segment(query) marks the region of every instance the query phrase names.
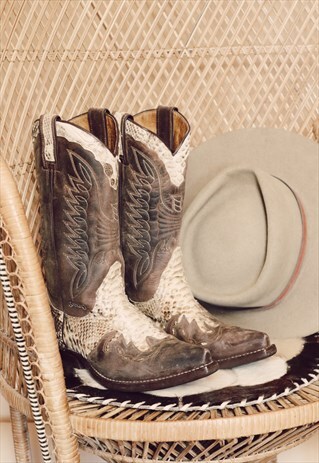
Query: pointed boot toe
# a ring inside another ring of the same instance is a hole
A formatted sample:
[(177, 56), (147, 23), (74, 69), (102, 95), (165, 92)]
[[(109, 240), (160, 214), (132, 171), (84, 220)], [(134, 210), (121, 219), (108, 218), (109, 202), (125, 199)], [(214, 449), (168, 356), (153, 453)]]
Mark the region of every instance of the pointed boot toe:
[(276, 353), (276, 346), (271, 343), (268, 335), (262, 332), (240, 328), (235, 326), (221, 325), (218, 334), (214, 342), (210, 343), (208, 346), (212, 356), (219, 364), (221, 368), (231, 368), (266, 358)]
[(110, 342), (104, 337), (89, 356), (88, 367), (94, 376), (107, 388), (125, 391), (141, 391), (168, 388), (204, 377), (218, 370), (218, 364), (212, 359), (209, 351), (199, 346), (193, 346), (178, 340), (172, 336), (168, 336), (161, 340), (150, 337), (147, 340), (147, 346), (146, 350), (138, 349), (132, 342), (127, 343), (122, 334)]

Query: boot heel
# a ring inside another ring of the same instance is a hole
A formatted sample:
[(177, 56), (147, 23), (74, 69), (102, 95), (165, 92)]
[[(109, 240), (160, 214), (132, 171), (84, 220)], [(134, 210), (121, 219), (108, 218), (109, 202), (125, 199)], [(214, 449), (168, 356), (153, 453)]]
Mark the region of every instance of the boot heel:
[(88, 368), (88, 364), (86, 360), (80, 355), (76, 353), (69, 350), (65, 350), (60, 350), (60, 351), (64, 372), (65, 376), (68, 377), (73, 377), (74, 375), (74, 370), (77, 369), (86, 369)]

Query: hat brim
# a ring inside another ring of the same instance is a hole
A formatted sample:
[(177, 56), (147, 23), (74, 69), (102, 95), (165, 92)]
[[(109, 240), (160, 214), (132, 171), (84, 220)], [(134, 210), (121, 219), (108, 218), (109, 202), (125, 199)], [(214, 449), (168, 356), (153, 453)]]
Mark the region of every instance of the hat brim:
[[(222, 321), (243, 327), (259, 330), (266, 332), (273, 338), (307, 336), (319, 329), (318, 296), (318, 161), (319, 154), (318, 145), (305, 137), (281, 129), (259, 128), (257, 129), (244, 129), (228, 133), (209, 140), (193, 150), (190, 155), (186, 180), (185, 212), (190, 204), (212, 179), (227, 169), (240, 167), (245, 168), (260, 169), (286, 182), (296, 194), (300, 200), (304, 209), (307, 223), (307, 242), (302, 267), (297, 279), (287, 295), (280, 302), (272, 308), (266, 309), (232, 309), (213, 306), (204, 302), (206, 307), (217, 317)], [(183, 232), (181, 243), (183, 252), (189, 263), (191, 254), (189, 246), (189, 236), (187, 247), (183, 245)], [(209, 249), (205, 249), (205, 258), (209, 259)], [(185, 233), (185, 223), (182, 229)]]

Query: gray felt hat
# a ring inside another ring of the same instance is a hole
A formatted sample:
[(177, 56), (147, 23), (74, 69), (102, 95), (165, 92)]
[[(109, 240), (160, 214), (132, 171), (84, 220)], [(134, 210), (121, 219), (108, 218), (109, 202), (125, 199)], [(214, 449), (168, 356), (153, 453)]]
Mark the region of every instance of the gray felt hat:
[(318, 298), (318, 145), (302, 136), (279, 129), (244, 129), (219, 136), (206, 142), (195, 149), (190, 153), (186, 183), (185, 210), (181, 238), (186, 276), (195, 296), (215, 315), (225, 322), (266, 332), (272, 337), (278, 338), (310, 335), (319, 329)]

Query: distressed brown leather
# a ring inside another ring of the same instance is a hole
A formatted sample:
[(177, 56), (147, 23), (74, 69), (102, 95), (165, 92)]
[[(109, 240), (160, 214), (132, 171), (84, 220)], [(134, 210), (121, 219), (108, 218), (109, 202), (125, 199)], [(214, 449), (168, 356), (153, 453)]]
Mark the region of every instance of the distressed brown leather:
[(138, 391), (162, 388), (180, 384), (207, 376), (218, 369), (218, 364), (212, 360), (209, 352), (204, 347), (187, 344), (164, 332), (129, 302), (124, 291), (123, 270), (123, 259), (120, 247), (118, 209), (117, 160), (112, 164), (112, 156), (117, 157), (118, 130), (116, 120), (107, 110), (93, 109), (86, 113), (78, 116), (71, 122), (60, 121), (59, 126), (56, 118), (41, 118), (34, 144), (40, 195), (42, 222), (42, 253), (46, 279), (61, 348), (69, 356), (79, 358), (105, 387), (131, 391)]
[(42, 213), (42, 256), (45, 263), (45, 275), (52, 305), (70, 315), (83, 316), (93, 309), (97, 290), (111, 265), (117, 260), (122, 260), (119, 244), (119, 231), (117, 211), (113, 208), (104, 206), (117, 203), (117, 191), (111, 188), (101, 164), (93, 158), (91, 153), (85, 151), (80, 144), (72, 143), (61, 137), (56, 137), (55, 162), (44, 162), (41, 144), (41, 135), (39, 134), (35, 143), (36, 165), (40, 189)]
[[(267, 334), (257, 331), (240, 328), (236, 326), (228, 325), (221, 322), (213, 329), (208, 326), (206, 330), (200, 329), (195, 318), (190, 323), (186, 317), (173, 315), (165, 325), (166, 332), (175, 336), (179, 339), (192, 344), (199, 345), (203, 345), (211, 352), (212, 356), (219, 364), (221, 368), (231, 368), (238, 365), (258, 360), (269, 356), (276, 352), (275, 346), (270, 346), (269, 338)], [(207, 312), (207, 323), (210, 319), (214, 323), (217, 319)]]
[[(152, 390), (164, 387), (169, 387), (194, 380), (212, 373), (217, 370), (216, 363), (214, 366), (208, 351), (195, 346), (190, 350), (190, 345), (180, 341), (172, 336), (164, 341), (148, 336), (149, 349), (145, 351), (138, 350), (133, 343), (127, 344), (121, 335), (109, 343), (107, 334), (95, 348), (89, 356), (90, 367), (98, 376), (102, 382), (106, 381), (113, 382), (112, 378), (116, 378), (116, 387), (120, 383), (123, 390), (132, 391)], [(108, 345), (107, 350), (104, 345)]]
[(156, 113), (156, 131), (157, 135), (165, 144), (169, 148), (171, 152), (174, 152), (174, 112), (178, 108), (173, 108), (162, 106), (158, 106)]
[[(115, 153), (117, 152), (118, 138), (118, 131), (117, 124), (115, 119), (106, 108), (90, 108), (87, 114), (90, 132), (107, 146), (110, 151)], [(76, 118), (70, 121), (76, 122)]]
[[(173, 250), (177, 244), (181, 225), (184, 194), (185, 186), (184, 182), (178, 187), (171, 182), (165, 166), (156, 152), (151, 150), (143, 143), (137, 141), (124, 133), (123, 139), (124, 145), (123, 149), (125, 161), (121, 167), (121, 180), (120, 195), (122, 207), (120, 209), (122, 251), (125, 257), (125, 272), (126, 292), (133, 301), (146, 301), (152, 298), (158, 286), (161, 276), (169, 261)], [(175, 108), (161, 107), (157, 114), (157, 128), (166, 143), (174, 153), (175, 146), (173, 134), (174, 116)], [(185, 138), (188, 130), (183, 134)], [(169, 130), (169, 136), (165, 131)]]

